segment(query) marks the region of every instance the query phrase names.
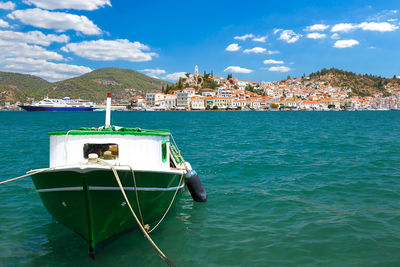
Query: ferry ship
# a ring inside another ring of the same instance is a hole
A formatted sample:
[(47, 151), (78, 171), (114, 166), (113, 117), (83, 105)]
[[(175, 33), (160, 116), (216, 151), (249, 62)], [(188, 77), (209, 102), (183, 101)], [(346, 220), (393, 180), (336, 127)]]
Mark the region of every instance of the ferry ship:
[(97, 108), (94, 103), (79, 99), (72, 99), (69, 97), (65, 97), (61, 99), (47, 98), (42, 100), (31, 105), (20, 105), (18, 106), (27, 111), (92, 111)]

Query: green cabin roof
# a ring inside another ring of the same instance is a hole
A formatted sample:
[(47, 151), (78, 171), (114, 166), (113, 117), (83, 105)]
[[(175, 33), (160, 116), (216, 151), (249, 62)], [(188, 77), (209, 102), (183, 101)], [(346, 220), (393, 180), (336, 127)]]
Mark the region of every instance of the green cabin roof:
[(113, 126), (112, 127), (100, 129), (93, 127), (91, 128), (83, 127), (76, 130), (65, 131), (53, 132), (48, 133), (49, 136), (60, 135), (74, 135), (131, 135), (154, 136), (170, 136), (171, 134), (169, 130), (151, 129), (132, 128), (128, 128), (124, 127), (117, 129)]

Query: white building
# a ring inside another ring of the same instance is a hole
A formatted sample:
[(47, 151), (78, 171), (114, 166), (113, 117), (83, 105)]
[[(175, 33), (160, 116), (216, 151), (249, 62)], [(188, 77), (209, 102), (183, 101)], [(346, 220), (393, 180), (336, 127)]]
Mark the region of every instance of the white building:
[(216, 95), (216, 91), (214, 89), (208, 88), (205, 88), (201, 89), (202, 96), (214, 96)]
[(194, 95), (195, 95), (195, 89), (193, 88), (186, 88), (182, 90), (183, 93), (187, 93), (189, 97), (190, 97)]
[(175, 94), (167, 94), (165, 100), (165, 107), (168, 109), (172, 109), (176, 107), (177, 105), (177, 95)]
[(177, 93), (177, 107), (181, 107), (188, 108), (190, 107), (191, 100), (191, 96), (186, 92), (179, 92), (181, 93)]
[(165, 94), (161, 93), (146, 93), (146, 101), (147, 107), (154, 107), (156, 102), (160, 101), (161, 100), (163, 101), (165, 98)]

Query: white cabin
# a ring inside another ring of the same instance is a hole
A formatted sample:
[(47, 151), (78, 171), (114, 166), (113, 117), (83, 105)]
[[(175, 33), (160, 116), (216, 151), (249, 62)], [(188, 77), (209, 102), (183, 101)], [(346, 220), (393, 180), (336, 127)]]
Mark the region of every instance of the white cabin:
[(49, 133), (50, 139), (50, 167), (55, 167), (69, 165), (77, 165), (86, 164), (88, 161), (89, 154), (97, 154), (98, 158), (116, 166), (123, 165), (129, 165), (135, 170), (167, 171), (171, 169), (170, 156), (170, 132), (163, 130), (144, 130), (136, 128), (121, 128), (118, 130), (84, 128), (86, 129), (66, 132), (57, 132)]

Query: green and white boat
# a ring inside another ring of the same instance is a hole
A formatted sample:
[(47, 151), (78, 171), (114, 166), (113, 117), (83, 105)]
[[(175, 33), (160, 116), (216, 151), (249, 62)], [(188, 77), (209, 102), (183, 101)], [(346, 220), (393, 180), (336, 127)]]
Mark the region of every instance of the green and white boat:
[[(138, 128), (131, 128), (119, 127), (110, 125), (110, 110), (108, 105), (106, 111), (106, 119), (105, 126), (98, 128), (82, 128), (75, 130), (48, 133), (50, 138), (50, 168), (30, 171), (32, 179), (45, 207), (55, 219), (83, 237), (88, 243), (92, 257), (97, 244), (120, 233), (139, 226), (133, 218), (131, 208), (140, 220), (140, 226), (149, 230), (149, 225), (153, 226), (163, 218), (171, 207), (176, 203), (188, 179), (188, 173), (192, 172), (189, 164), (183, 160), (178, 149), (171, 141), (172, 136), (169, 130), (146, 130)], [(106, 102), (111, 103), (110, 94)], [(126, 199), (122, 193), (126, 193)]]

